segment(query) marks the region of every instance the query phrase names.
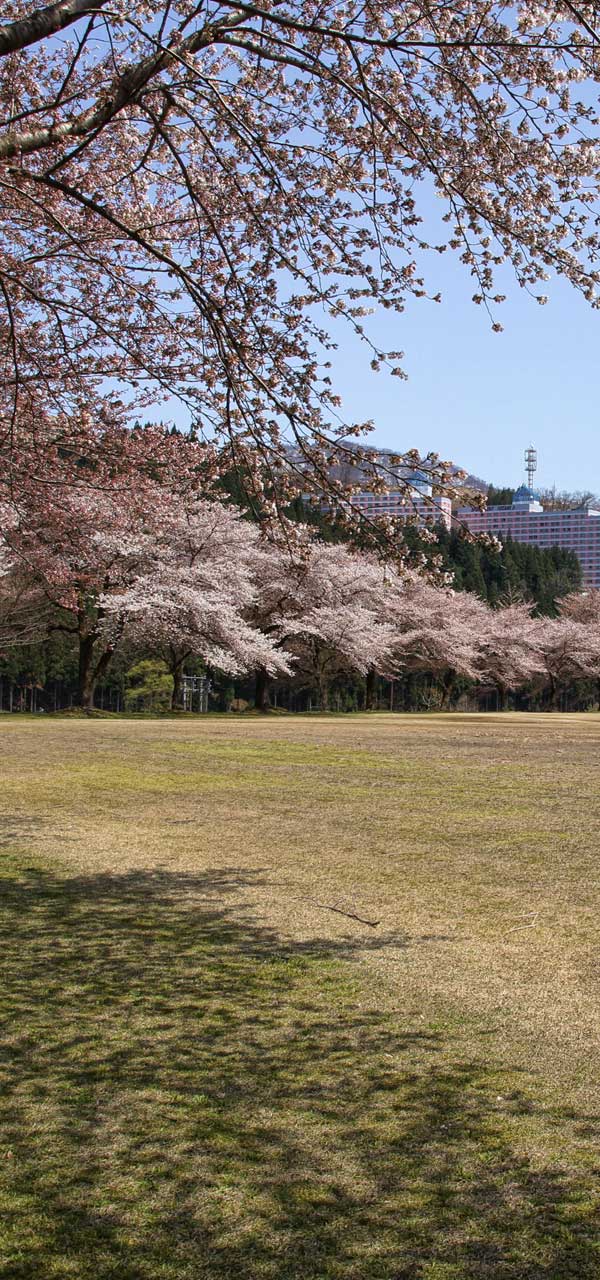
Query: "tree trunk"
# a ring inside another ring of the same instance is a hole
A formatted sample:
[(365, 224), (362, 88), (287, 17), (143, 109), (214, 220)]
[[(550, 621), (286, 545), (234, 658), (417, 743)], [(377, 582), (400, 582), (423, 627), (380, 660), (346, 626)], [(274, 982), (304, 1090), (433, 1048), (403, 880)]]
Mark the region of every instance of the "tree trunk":
[(320, 707), (321, 711), (329, 711), (329, 686), (327, 680), (323, 677), (319, 679), (318, 684)]
[(92, 710), (94, 705), (95, 679), (94, 664), (94, 637), (90, 635), (80, 636), (79, 644), (78, 689), (77, 703), (83, 709), (88, 712)]
[(370, 668), (367, 673), (365, 687), (365, 711), (372, 711), (375, 705), (376, 683), (376, 672), (374, 668)]
[(258, 668), (256, 672), (255, 685), (255, 709), (263, 713), (267, 712), (270, 706), (269, 695), (269, 677), (267, 671), (263, 668)]
[[(170, 673), (173, 678), (173, 690), (171, 700), (171, 709), (180, 711), (184, 710), (183, 686), (184, 665), (191, 655), (189, 651), (183, 653), (170, 647), (168, 653), (167, 663)], [(190, 709), (193, 710), (193, 694), (192, 697), (192, 705)]]
[(104, 677), (114, 654), (114, 649), (112, 645), (107, 647), (96, 660), (95, 646), (97, 637), (94, 633), (80, 636), (79, 643), (79, 661), (77, 705), (88, 712), (94, 709), (94, 696), (97, 682)]
[(183, 659), (173, 659), (171, 665), (171, 674), (173, 678), (173, 688), (171, 702), (171, 710), (183, 710)]
[(442, 695), (440, 707), (441, 710), (446, 710), (453, 690), (454, 682), (454, 672), (448, 672), (441, 679), (440, 684)]

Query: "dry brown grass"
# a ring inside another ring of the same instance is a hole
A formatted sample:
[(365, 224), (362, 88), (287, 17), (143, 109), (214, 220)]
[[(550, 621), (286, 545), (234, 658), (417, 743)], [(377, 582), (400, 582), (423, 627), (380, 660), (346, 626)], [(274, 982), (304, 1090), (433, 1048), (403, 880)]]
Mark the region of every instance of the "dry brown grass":
[[(279, 1256), (272, 1240), (268, 1259), (233, 1253), (228, 1262), (249, 1277), (344, 1277), (510, 1278), (600, 1274), (600, 1258), (589, 1251), (600, 1106), (596, 1066), (600, 1039), (598, 862), (600, 719), (593, 716), (370, 716), (341, 718), (208, 719), (193, 721), (6, 721), (2, 723), (4, 844), (13, 874), (25, 890), (36, 875), (35, 906), (77, 899), (76, 920), (85, 906), (85, 947), (97, 899), (99, 922), (89, 961), (102, 967), (102, 926), (114, 937), (115, 886), (124, 885), (123, 932), (138, 907), (163, 923), (171, 910), (183, 948), (188, 922), (225, 913), (243, 979), (230, 1007), (237, 1018), (276, 999), (283, 1020), (277, 1032), (293, 1047), (313, 1005), (320, 1011), (310, 1062), (291, 1056), (291, 1066), (318, 1090), (319, 1056), (325, 1081), (332, 1074), (330, 1030), (340, 1018), (344, 1072), (333, 1071), (335, 1103), (308, 1122), (285, 1103), (286, 1130), (298, 1150), (322, 1145), (329, 1158), (309, 1177), (313, 1198), (324, 1188), (319, 1220), (331, 1226), (330, 1181), (365, 1205), (378, 1193), (386, 1212), (367, 1221), (365, 1239), (342, 1267), (336, 1256), (335, 1231), (322, 1257)], [(467, 1213), (438, 1221), (396, 1131), (398, 1114), (424, 1110), (446, 1117), (422, 1142), (425, 1165), (436, 1142), (453, 1150), (452, 1179), (473, 1190)], [(390, 1141), (380, 1159), (389, 1179), (392, 1142), (407, 1198), (392, 1205), (347, 1134), (348, 1165), (341, 1159), (339, 1124), (350, 1106), (348, 1082), (369, 1113), (365, 1141), (375, 1149), (383, 1131)], [(573, 1239), (545, 1254), (543, 1241), (552, 1234), (545, 1217), (539, 1240), (531, 1235), (530, 1213), (546, 1213), (551, 1175), (576, 1180), (550, 1215)], [(426, 1236), (393, 1236), (394, 1214), (406, 1214), (412, 1199), (436, 1243), (423, 1262)], [(258, 941), (285, 966), (272, 994), (253, 979)], [(214, 935), (198, 953), (211, 972), (211, 999), (217, 999), (223, 946)], [(466, 1246), (495, 1200), (503, 1204), (501, 1223), (489, 1218), (483, 1235), (495, 1245), (490, 1254)], [(386, 1060), (399, 1092), (364, 1090), (370, 1061), (380, 1078)], [(172, 1270), (139, 1262), (134, 1277), (187, 1277), (187, 1259)], [(121, 1253), (114, 1270), (48, 1270), (48, 1276), (129, 1275)], [(269, 1218), (269, 1208), (244, 1202), (242, 1234)], [(281, 1111), (279, 1065), (259, 1106)], [(161, 971), (160, 989), (165, 1008), (180, 976)], [(489, 1181), (486, 1211), (473, 1188), (484, 1172)], [(260, 1055), (245, 1075), (245, 1089), (260, 1071)], [(60, 910), (52, 916), (60, 947), (71, 943), (60, 934)], [(1, 1275), (30, 1276), (30, 1261)], [(455, 1151), (463, 1107), (465, 1148)], [(401, 1063), (394, 1037), (410, 1038)], [(189, 1275), (205, 1275), (195, 1255)], [(539, 1181), (527, 1188), (516, 1169)], [(290, 1158), (281, 1150), (278, 1178)], [(237, 1240), (234, 1214), (226, 1230)]]
[[(520, 1035), (519, 1055), (548, 1053), (557, 1072), (568, 1072), (600, 1048), (598, 965), (600, 786), (600, 721), (593, 716), (503, 716), (488, 717), (371, 717), (173, 722), (28, 722), (3, 724), (5, 754), (1, 803), (15, 827), (16, 844), (76, 873), (140, 869), (241, 871), (253, 881), (240, 890), (239, 904), (287, 938), (348, 946), (394, 982), (456, 1004), (463, 1015), (484, 1016)], [(326, 909), (331, 906), (379, 922), (376, 931)]]

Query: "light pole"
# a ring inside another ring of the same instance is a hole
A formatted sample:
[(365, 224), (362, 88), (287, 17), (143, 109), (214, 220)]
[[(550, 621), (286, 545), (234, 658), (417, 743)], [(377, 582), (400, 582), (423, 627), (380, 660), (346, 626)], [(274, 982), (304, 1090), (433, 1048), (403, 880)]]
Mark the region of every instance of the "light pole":
[(528, 479), (528, 486), (531, 491), (533, 487), (535, 473), (537, 469), (537, 451), (533, 446), (529, 446), (525, 451), (525, 468)]

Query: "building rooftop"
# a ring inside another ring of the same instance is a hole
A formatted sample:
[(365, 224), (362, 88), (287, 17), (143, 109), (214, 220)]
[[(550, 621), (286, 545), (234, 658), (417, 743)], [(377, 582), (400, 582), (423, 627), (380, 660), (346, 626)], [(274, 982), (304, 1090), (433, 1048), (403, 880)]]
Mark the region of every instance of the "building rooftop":
[(544, 510), (532, 489), (523, 483), (516, 491), (513, 497), (512, 508), (521, 511), (525, 511), (533, 513), (540, 513)]

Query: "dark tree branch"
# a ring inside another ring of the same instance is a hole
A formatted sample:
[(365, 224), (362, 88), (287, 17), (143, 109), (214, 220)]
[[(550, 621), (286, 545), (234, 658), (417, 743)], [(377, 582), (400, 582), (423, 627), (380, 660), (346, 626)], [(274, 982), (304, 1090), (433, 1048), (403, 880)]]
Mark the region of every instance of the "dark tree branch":
[(59, 2), (31, 12), (28, 16), (4, 25), (0, 27), (0, 56), (5, 56), (23, 49), (51, 36), (72, 25), (82, 17), (94, 14), (107, 5), (110, 0), (59, 0)]

